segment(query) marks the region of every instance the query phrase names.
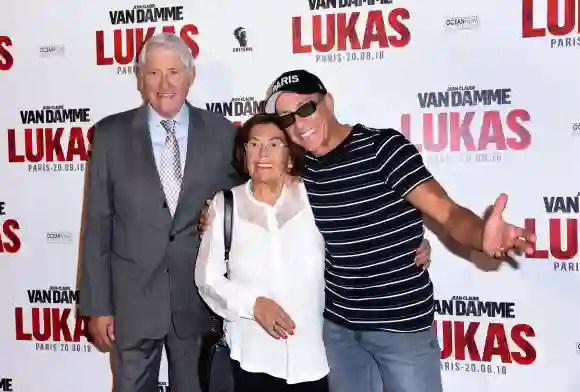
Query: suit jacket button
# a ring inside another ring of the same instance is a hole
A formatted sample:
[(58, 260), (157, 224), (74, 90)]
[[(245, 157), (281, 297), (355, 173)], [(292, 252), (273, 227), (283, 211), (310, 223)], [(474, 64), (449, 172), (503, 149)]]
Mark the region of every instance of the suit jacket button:
[(171, 243), (173, 241), (174, 241), (175, 238), (174, 235), (170, 235), (169, 239)]

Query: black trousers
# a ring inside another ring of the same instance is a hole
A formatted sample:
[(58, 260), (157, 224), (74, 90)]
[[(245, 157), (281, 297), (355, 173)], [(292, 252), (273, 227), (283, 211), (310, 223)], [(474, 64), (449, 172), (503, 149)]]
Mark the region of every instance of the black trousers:
[(329, 392), (327, 377), (317, 381), (307, 382), (296, 384), (287, 384), (285, 380), (281, 379), (262, 373), (251, 373), (246, 371), (241, 368), (239, 362), (232, 360), (232, 369), (235, 388), (235, 392)]

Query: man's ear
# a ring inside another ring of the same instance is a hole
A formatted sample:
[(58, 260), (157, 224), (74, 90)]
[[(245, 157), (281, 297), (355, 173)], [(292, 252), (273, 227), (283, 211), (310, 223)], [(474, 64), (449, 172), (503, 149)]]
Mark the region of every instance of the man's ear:
[(195, 80), (196, 76), (196, 70), (195, 65), (194, 68), (193, 66), (189, 72), (189, 86), (190, 88), (193, 84)]
[(144, 101), (145, 99), (144, 82), (142, 74), (139, 70), (140, 69), (136, 68), (136, 79), (137, 89), (140, 93), (141, 96)]
[(334, 99), (331, 93), (326, 93), (323, 100), (327, 108), (330, 112), (334, 114)]

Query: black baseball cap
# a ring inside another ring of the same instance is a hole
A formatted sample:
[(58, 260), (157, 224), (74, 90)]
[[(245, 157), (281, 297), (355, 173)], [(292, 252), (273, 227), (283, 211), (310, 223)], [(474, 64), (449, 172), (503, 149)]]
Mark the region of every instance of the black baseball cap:
[(272, 84), (268, 90), (266, 99), (265, 112), (271, 114), (276, 114), (276, 109), (275, 107), (277, 98), (283, 93), (290, 92), (301, 94), (308, 94), (319, 93), (326, 94), (327, 90), (319, 78), (315, 75), (305, 70), (301, 69), (288, 71), (280, 75)]

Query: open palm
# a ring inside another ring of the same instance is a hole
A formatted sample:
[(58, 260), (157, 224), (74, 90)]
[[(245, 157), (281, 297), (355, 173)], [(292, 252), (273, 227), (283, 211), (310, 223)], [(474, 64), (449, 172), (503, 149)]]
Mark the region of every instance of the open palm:
[(497, 258), (503, 257), (509, 251), (514, 250), (529, 253), (533, 252), (533, 245), (536, 239), (534, 234), (524, 229), (505, 222), (503, 218), (503, 213), (507, 205), (508, 198), (506, 194), (501, 194), (497, 199), (492, 208), (485, 221), (482, 246), (484, 252), (489, 256)]

